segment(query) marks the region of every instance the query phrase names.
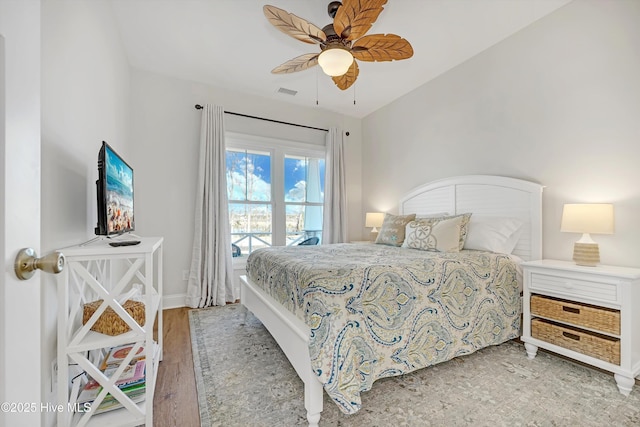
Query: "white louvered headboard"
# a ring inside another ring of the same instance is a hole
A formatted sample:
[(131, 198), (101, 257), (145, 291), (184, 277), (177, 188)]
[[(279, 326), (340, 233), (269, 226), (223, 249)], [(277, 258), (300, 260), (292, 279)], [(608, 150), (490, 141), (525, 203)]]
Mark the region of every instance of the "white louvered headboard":
[(513, 253), (525, 260), (536, 260), (542, 258), (542, 196), (543, 186), (533, 182), (508, 177), (484, 175), (468, 175), (448, 178), (430, 182), (413, 190), (405, 197), (401, 199), (399, 208), (401, 214), (415, 213), (421, 215), (446, 212), (452, 215), (470, 212), (487, 216), (514, 217), (524, 221), (524, 229)]

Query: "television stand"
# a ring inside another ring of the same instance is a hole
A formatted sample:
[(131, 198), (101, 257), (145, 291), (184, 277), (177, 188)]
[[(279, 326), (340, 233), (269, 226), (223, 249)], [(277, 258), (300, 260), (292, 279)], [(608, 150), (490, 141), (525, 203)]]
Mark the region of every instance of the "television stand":
[[(57, 293), (58, 297), (57, 408), (64, 408), (57, 412), (57, 427), (82, 426), (107, 426), (111, 427), (138, 426), (154, 427), (153, 404), (159, 364), (163, 356), (163, 237), (139, 237), (139, 245), (115, 248), (110, 247), (101, 239), (88, 244), (69, 247), (63, 249), (68, 265), (58, 277)], [(126, 367), (120, 364), (115, 373), (109, 374), (100, 369), (106, 356), (112, 349), (127, 345), (143, 349), (145, 360), (145, 387), (137, 396), (122, 390), (116, 383)], [(108, 308), (130, 327), (128, 331), (115, 336), (93, 330), (98, 321)], [(144, 303), (144, 320), (141, 322), (125, 309), (120, 301), (137, 284), (142, 284), (142, 294), (139, 301)], [(78, 396), (86, 386), (89, 376), (98, 382), (102, 390), (90, 403), (78, 403)], [(86, 303), (101, 300), (100, 307), (84, 322), (84, 307)], [(108, 393), (114, 406), (106, 404), (101, 408)], [(99, 414), (97, 409), (113, 409)], [(76, 375), (84, 371), (87, 375)]]

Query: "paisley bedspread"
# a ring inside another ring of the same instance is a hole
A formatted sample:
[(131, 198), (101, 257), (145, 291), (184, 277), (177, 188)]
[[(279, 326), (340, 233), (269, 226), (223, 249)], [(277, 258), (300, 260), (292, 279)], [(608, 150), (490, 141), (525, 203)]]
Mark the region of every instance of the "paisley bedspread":
[(518, 266), (508, 255), (466, 250), (459, 253), (443, 253), (371, 244), (337, 244), (314, 246), (276, 247), (257, 250), (250, 255), (247, 262), (248, 277), (308, 325), (311, 330), (309, 346), (312, 368), (319, 377), (327, 393), (345, 413), (355, 413), (361, 406), (360, 393), (369, 390), (376, 379), (403, 374), (473, 352), (486, 346), (498, 344), (518, 336), (521, 310)]

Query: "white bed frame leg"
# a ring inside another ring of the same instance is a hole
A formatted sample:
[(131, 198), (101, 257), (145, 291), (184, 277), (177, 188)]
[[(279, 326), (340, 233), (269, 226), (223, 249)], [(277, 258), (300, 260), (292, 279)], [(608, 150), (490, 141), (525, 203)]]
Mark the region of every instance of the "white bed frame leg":
[(309, 427), (317, 427), (320, 419), (323, 408), (323, 389), (322, 385), (318, 379), (312, 377), (307, 379), (304, 389), (305, 399), (305, 407), (307, 411), (307, 419), (309, 423)]
[(245, 316), (250, 311), (258, 318), (269, 331), (289, 360), (298, 375), (304, 384), (304, 399), (308, 422), (310, 427), (317, 427), (323, 410), (323, 396), (324, 390), (322, 384), (312, 369), (308, 345), (309, 341), (310, 329), (303, 321), (287, 310), (276, 302), (260, 288), (249, 281), (246, 276), (241, 276), (241, 303), (246, 307)]

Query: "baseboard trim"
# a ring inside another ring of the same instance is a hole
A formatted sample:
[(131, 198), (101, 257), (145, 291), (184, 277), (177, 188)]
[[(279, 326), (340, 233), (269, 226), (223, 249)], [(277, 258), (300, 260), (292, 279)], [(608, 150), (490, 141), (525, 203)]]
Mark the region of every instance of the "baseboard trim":
[(171, 295), (167, 295), (163, 296), (163, 308), (168, 309), (184, 307), (186, 306), (186, 294), (175, 294)]

